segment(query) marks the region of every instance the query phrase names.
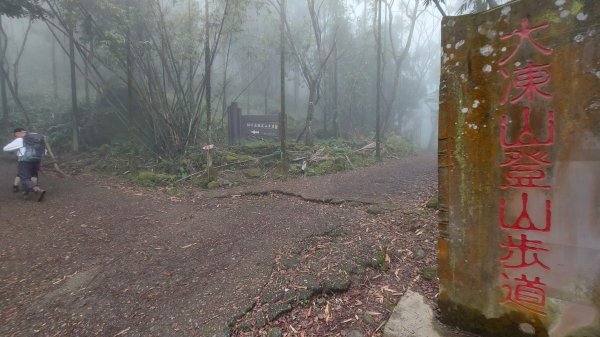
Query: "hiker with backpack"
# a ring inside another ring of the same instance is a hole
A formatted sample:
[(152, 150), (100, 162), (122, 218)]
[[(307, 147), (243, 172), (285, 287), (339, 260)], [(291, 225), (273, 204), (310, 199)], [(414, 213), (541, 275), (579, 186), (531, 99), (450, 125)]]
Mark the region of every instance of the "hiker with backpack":
[(23, 190), (24, 196), (27, 200), (30, 192), (36, 193), (37, 201), (42, 201), (46, 191), (37, 186), (37, 179), (42, 160), (45, 154), (45, 141), (43, 135), (36, 133), (30, 133), (22, 128), (14, 128), (15, 139), (10, 143), (4, 146), (3, 150), (7, 152), (13, 151), (17, 151), (18, 163), (18, 172), (17, 174), (20, 179)]

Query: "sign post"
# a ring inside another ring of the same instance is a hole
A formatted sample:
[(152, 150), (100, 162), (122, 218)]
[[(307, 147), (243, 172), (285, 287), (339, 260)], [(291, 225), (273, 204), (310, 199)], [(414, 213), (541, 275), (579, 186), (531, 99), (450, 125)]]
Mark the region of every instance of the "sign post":
[(231, 145), (240, 143), (242, 139), (246, 139), (250, 137), (261, 138), (279, 138), (279, 114), (265, 115), (242, 115), (241, 110), (236, 102), (232, 102), (228, 109), (228, 122), (229, 144)]

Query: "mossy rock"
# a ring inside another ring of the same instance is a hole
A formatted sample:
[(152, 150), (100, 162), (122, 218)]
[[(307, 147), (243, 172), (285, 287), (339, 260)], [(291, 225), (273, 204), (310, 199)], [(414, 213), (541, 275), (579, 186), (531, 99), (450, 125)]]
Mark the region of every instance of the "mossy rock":
[(250, 168), (252, 169), (248, 169), (245, 173), (247, 177), (252, 178), (260, 178), (262, 175), (262, 171), (258, 168)]
[(267, 323), (266, 319), (262, 313), (258, 313), (255, 319), (255, 327), (260, 329), (266, 326)]
[(379, 215), (385, 213), (386, 210), (380, 207), (374, 206), (373, 207), (369, 207), (366, 211), (367, 213), (375, 215)]
[(384, 271), (388, 269), (390, 267), (389, 266), (386, 260), (387, 250), (385, 247), (378, 247), (374, 249), (373, 254), (372, 260), (375, 262), (374, 268)]
[(346, 262), (341, 265), (341, 269), (351, 275), (360, 276), (364, 275), (366, 271), (364, 266), (350, 262)]
[(426, 203), (426, 207), (434, 209), (439, 209), (439, 201), (438, 196), (436, 196), (432, 198)]
[(308, 305), (309, 301), (316, 295), (316, 292), (312, 290), (306, 289), (302, 289), (298, 290), (298, 303), (302, 305)]
[(350, 288), (351, 280), (348, 274), (341, 272), (339, 273), (334, 273), (328, 274), (323, 277), (323, 291), (327, 293), (338, 293), (347, 291)]
[(278, 304), (272, 305), (269, 309), (268, 313), (268, 317), (269, 321), (273, 321), (284, 314), (289, 312), (292, 310), (292, 306), (288, 303), (283, 303), (285, 304)]
[(176, 180), (176, 176), (162, 173), (158, 173), (149, 171), (141, 171), (136, 174), (132, 176), (133, 182), (139, 185), (149, 187), (159, 186)]
[(277, 289), (279, 290), (271, 291), (266, 291), (262, 297), (261, 298), (261, 302), (262, 304), (271, 303), (275, 303), (281, 300), (285, 295), (285, 293), (283, 289)]
[(430, 281), (436, 278), (437, 276), (437, 268), (433, 267), (425, 267), (421, 272), (421, 274), (423, 278)]
[(268, 333), (268, 337), (282, 337), (283, 335), (282, 329), (278, 327), (274, 327), (270, 329)]
[(231, 163), (238, 162), (246, 161), (254, 159), (254, 157), (248, 155), (240, 154), (230, 153), (226, 155), (225, 155), (223, 159), (227, 162)]
[(248, 321), (242, 321), (238, 326), (237, 330), (246, 332), (252, 330), (252, 323)]
[(242, 308), (227, 321), (227, 325), (228, 327), (232, 327), (235, 323), (253, 309), (256, 303), (253, 301), (249, 301), (243, 305)]
[(315, 276), (314, 276), (310, 274), (306, 274), (301, 276), (297, 279), (295, 283), (301, 287), (305, 288), (315, 293), (321, 291), (322, 289), (321, 285)]
[(216, 189), (220, 187), (220, 184), (216, 181), (211, 181), (207, 184), (207, 188), (213, 190), (211, 189)]

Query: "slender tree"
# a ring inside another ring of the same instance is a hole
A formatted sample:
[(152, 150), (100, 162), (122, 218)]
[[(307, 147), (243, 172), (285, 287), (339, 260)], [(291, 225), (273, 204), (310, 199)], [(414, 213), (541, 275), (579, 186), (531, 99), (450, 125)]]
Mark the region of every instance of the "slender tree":
[(280, 105), (279, 132), (280, 142), (281, 160), (284, 165), (288, 162), (286, 141), (287, 133), (287, 122), (286, 103), (285, 76), (285, 32), (286, 10), (286, 0), (280, 0)]
[(75, 59), (76, 56), (75, 51), (75, 39), (73, 31), (73, 26), (71, 26), (68, 32), (69, 44), (69, 61), (70, 67), (71, 89), (72, 120), (72, 149), (75, 153), (79, 151), (79, 131), (80, 121), (77, 94), (76, 68)]
[(329, 47), (325, 46), (323, 41), (324, 35), (323, 29), (320, 22), (320, 11), (322, 7), (316, 5), (315, 0), (306, 0), (309, 14), (312, 32), (315, 42), (314, 54), (310, 57), (305, 55), (298, 47), (294, 39), (287, 17), (285, 22), (286, 26), (286, 33), (295, 57), (300, 66), (301, 72), (308, 88), (308, 105), (304, 130), (305, 140), (305, 144), (311, 146), (314, 144), (314, 137), (313, 122), (316, 105), (320, 98), (319, 89), (323, 75), (325, 72), (327, 63), (333, 52), (335, 44), (335, 37), (338, 29), (334, 29), (332, 35), (332, 42)]
[(4, 128), (8, 128), (9, 116), (9, 111), (7, 91), (6, 83), (7, 79), (7, 71), (5, 67), (6, 54), (7, 46), (7, 36), (5, 32), (2, 28), (2, 15), (0, 15), (0, 95), (2, 111), (2, 125)]
[[(209, 8), (209, 1), (205, 0), (205, 40), (204, 44), (205, 62), (205, 86), (206, 108), (206, 118), (207, 116), (206, 127), (208, 145), (212, 145), (212, 124), (211, 97), (211, 61), (210, 38)], [(209, 148), (207, 151), (207, 171), (210, 179), (212, 167), (212, 158)]]
[(376, 13), (377, 19), (377, 32), (376, 36), (377, 42), (377, 68), (376, 83), (377, 87), (376, 92), (376, 137), (376, 159), (380, 161), (382, 160), (381, 151), (381, 100), (382, 83), (381, 78), (382, 54), (382, 37), (381, 30), (382, 0), (375, 0), (377, 9)]

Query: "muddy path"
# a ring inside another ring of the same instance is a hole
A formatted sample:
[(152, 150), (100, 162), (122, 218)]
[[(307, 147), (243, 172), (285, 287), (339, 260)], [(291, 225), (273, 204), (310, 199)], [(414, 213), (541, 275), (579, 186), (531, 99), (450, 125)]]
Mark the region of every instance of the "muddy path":
[(436, 161), (434, 156), (416, 156), (385, 163), (369, 168), (323, 177), (301, 178), (228, 190), (202, 192), (202, 197), (177, 199), (149, 190), (124, 188), (119, 184), (105, 183), (101, 177), (83, 175), (61, 178), (50, 172), (42, 172), (40, 185), (48, 191), (43, 202), (25, 201), (11, 190), (16, 163), (6, 160), (0, 161), (0, 336), (211, 336), (219, 332), (231, 317), (256, 301), (273, 271), (274, 262), (281, 251), (297, 245), (305, 238), (337, 228), (353, 228), (365, 222), (369, 216), (365, 209), (374, 205), (397, 209), (434, 194), (436, 187)]

